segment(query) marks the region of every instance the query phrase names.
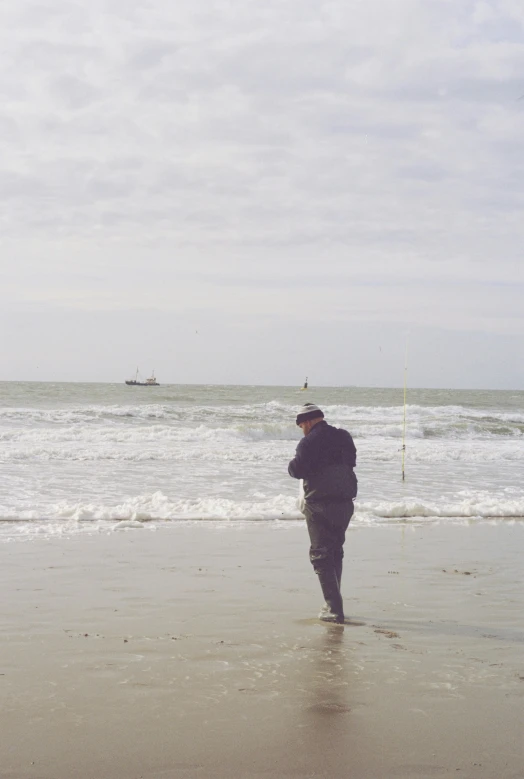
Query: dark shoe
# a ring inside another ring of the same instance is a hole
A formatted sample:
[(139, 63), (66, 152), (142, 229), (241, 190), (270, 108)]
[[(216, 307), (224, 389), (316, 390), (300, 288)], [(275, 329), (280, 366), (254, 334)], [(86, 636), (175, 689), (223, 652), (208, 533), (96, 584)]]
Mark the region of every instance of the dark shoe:
[(344, 617), (333, 613), (327, 604), (324, 604), (318, 616), (320, 620), (327, 622), (339, 624), (344, 624)]
[(329, 612), (322, 612), (319, 616), (320, 620), (328, 623), (337, 624), (344, 624), (345, 622), (344, 616), (340, 616)]

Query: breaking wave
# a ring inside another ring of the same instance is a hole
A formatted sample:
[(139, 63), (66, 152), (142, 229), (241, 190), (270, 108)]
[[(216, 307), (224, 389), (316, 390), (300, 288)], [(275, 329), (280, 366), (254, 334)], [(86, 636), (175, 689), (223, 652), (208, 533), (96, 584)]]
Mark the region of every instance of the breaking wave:
[[(189, 436), (224, 435), (224, 431), (247, 440), (293, 440), (299, 437), (294, 421), (296, 407), (274, 401), (267, 403), (239, 406), (206, 406), (188, 407), (178, 404), (158, 404), (118, 406), (89, 406), (58, 408), (0, 408), (0, 441), (7, 441), (43, 430), (47, 436), (77, 436), (100, 430), (102, 434), (119, 436), (137, 434), (164, 438)], [(522, 438), (524, 434), (524, 414), (516, 411), (489, 412), (457, 406), (426, 407), (412, 405), (407, 408), (407, 437), (413, 439), (437, 438), (458, 439)], [(325, 406), (326, 415), (335, 425), (346, 426), (356, 438), (364, 439), (376, 437), (398, 439), (402, 436), (402, 409), (398, 407), (337, 406)]]
[[(224, 529), (230, 523), (268, 522), (273, 527), (289, 526), (301, 519), (286, 468), (301, 435), (294, 422), (301, 395), (281, 392), (286, 401), (268, 400), (269, 388), (195, 388), (193, 395), (178, 391), (141, 395), (118, 388), (41, 385), (36, 397), (34, 387), (9, 387), (11, 405), (0, 408), (0, 460), (3, 478), (0, 487), (0, 538), (31, 537), (40, 534), (88, 533), (154, 527), (167, 523), (206, 521)], [(390, 523), (479, 522), (524, 517), (524, 491), (520, 483), (524, 458), (524, 394), (512, 399), (490, 392), (471, 399), (463, 392), (420, 392), (417, 399), (434, 405), (411, 404), (407, 406), (406, 460), (409, 482), (400, 484), (403, 407), (397, 404), (400, 393), (326, 390), (323, 406), (328, 421), (351, 431), (358, 449), (358, 474), (361, 487), (352, 526), (379, 526)]]
[[(302, 520), (295, 498), (281, 494), (249, 501), (238, 501), (216, 498), (206, 498), (187, 500), (173, 500), (160, 491), (149, 495), (142, 495), (113, 505), (65, 501), (37, 509), (14, 511), (0, 505), (0, 537), (29, 537), (42, 534), (71, 534), (156, 526), (164, 522), (195, 522), (204, 521), (217, 523), (273, 521), (284, 522)], [(490, 495), (488, 492), (457, 495), (455, 501), (445, 501), (440, 504), (414, 497), (390, 502), (357, 501), (352, 526), (377, 525), (400, 521), (412, 523), (482, 521), (497, 519), (524, 519), (524, 497), (511, 497), (510, 489), (505, 498)]]

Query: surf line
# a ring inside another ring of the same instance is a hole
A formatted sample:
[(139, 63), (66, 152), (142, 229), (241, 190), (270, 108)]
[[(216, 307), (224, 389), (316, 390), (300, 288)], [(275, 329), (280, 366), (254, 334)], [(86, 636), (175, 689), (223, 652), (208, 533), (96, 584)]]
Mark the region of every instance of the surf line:
[(405, 442), (406, 430), (406, 409), (407, 387), (407, 376), (408, 354), (408, 340), (406, 337), (405, 365), (404, 363), (404, 396), (403, 419), (402, 448), (401, 447), (402, 455), (402, 481), (405, 481), (405, 460), (406, 446)]

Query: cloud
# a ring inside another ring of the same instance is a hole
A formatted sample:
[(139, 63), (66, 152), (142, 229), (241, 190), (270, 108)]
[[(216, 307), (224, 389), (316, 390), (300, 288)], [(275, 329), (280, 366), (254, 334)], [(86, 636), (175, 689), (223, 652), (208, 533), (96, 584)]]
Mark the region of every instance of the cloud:
[[(6, 281), (0, 294), (3, 305), (14, 311), (34, 304), (122, 310), (174, 305), (231, 309), (248, 318), (265, 311), (297, 321), (301, 300), (289, 301), (293, 284), (318, 317), (336, 322), (342, 310), (355, 320), (524, 334), (518, 301), (503, 284), (524, 281), (522, 208), (524, 100), (524, 9), (512, 0), (455, 3), (442, 0), (242, 0), (225, 3), (182, 0), (116, 0), (19, 2), (0, 8), (0, 228), (3, 234)], [(105, 291), (85, 281), (92, 274), (106, 278)], [(27, 279), (39, 277), (38, 289)]]

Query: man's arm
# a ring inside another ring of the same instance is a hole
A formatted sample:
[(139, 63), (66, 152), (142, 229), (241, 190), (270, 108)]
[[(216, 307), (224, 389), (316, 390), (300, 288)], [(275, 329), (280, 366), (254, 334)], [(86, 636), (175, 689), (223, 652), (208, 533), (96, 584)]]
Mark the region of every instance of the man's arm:
[(357, 451), (352, 437), (349, 432), (343, 429), (340, 429), (340, 434), (342, 434), (342, 438), (344, 445), (345, 458), (348, 464), (352, 467), (356, 467), (356, 459)]
[(288, 466), (288, 472), (291, 477), (298, 479), (307, 478), (310, 463), (307, 454), (307, 445), (305, 437), (299, 443), (296, 450), (295, 458), (291, 460)]

